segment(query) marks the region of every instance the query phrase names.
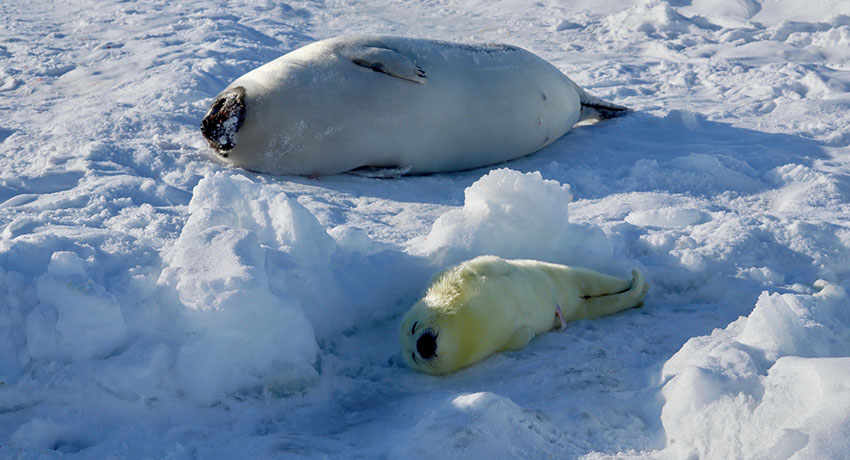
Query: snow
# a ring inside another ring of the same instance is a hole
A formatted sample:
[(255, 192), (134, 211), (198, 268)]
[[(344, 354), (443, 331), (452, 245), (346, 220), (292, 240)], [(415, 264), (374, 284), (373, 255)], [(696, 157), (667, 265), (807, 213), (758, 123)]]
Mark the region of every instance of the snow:
[[(404, 433), (391, 450), (389, 456), (393, 458), (418, 458), (435, 457), (447, 459), (486, 458), (498, 459), (558, 457), (571, 447), (559, 436), (559, 430), (541, 414), (526, 410), (506, 398), (487, 391), (454, 396), (438, 405), (411, 429)], [(404, 442), (416, 438), (416, 443)]]
[[(596, 226), (571, 224), (568, 218), (568, 206), (572, 199), (569, 185), (563, 185), (553, 180), (545, 180), (539, 172), (522, 173), (506, 168), (493, 170), (464, 190), (464, 203), (461, 208), (444, 213), (434, 223), (429, 233), (422, 238), (412, 240), (408, 249), (410, 253), (435, 259), (444, 265), (452, 265), (482, 254), (487, 254), (516, 259), (546, 259), (566, 264), (593, 264), (594, 260), (603, 261), (611, 258), (612, 248), (604, 232)], [(528, 240), (537, 242), (529, 246)]]
[(847, 382), (850, 375), (850, 312), (845, 288), (820, 281), (815, 287), (822, 289), (814, 294), (761, 294), (752, 312), (709, 336), (691, 339), (664, 365), (663, 378), (669, 379), (661, 391), (667, 400), (661, 415), (670, 448), (679, 459), (694, 455), (700, 458), (793, 458), (841, 458), (847, 455), (847, 435), (850, 431), (850, 395)]
[[(850, 203), (850, 4), (844, 1), (710, 0), (522, 0), (454, 2), (405, 0), (218, 2), (32, 2), (0, 3), (0, 433), (0, 458), (659, 458), (845, 458), (850, 456)], [(468, 42), (504, 42), (524, 47), (549, 60), (592, 94), (636, 110), (626, 117), (582, 126), (537, 154), (489, 168), (439, 175), (382, 179), (344, 175), (316, 179), (253, 174), (218, 163), (198, 129), (212, 98), (234, 78), (296, 47), (343, 33), (388, 33)], [(639, 267), (652, 285), (643, 308), (545, 333), (518, 352), (501, 353), (451, 376), (436, 378), (407, 369), (399, 353), (397, 324), (436, 270), (484, 253), (586, 266), (622, 277)]]

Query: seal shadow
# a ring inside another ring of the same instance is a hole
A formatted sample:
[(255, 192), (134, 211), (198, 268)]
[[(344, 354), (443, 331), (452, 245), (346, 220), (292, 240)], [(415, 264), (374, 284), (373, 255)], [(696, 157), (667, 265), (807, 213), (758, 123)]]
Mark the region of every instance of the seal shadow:
[(663, 117), (637, 112), (616, 119), (578, 126), (546, 148), (525, 157), (484, 167), (458, 172), (380, 179), (344, 174), (313, 179), (293, 176), (269, 176), (270, 181), (305, 185), (356, 196), (413, 203), (440, 204), (462, 204), (465, 189), (493, 169), (509, 168), (524, 172), (540, 171), (545, 178), (570, 184), (576, 198), (597, 199), (615, 193), (658, 191), (704, 196), (727, 192), (745, 194), (761, 192), (776, 187), (764, 178), (765, 173), (785, 164), (811, 166), (815, 161), (829, 158), (822, 142), (789, 134), (763, 132), (709, 120), (703, 115), (674, 109)]
[(757, 131), (707, 119), (702, 114), (673, 110), (663, 117), (637, 112), (618, 119), (578, 127), (545, 149), (531, 156), (515, 160), (509, 166), (523, 171), (540, 170), (545, 177), (551, 177), (570, 184), (576, 197), (594, 199), (617, 193), (660, 191), (700, 196), (708, 196), (725, 192), (744, 194), (757, 193), (776, 187), (763, 176), (770, 170), (788, 164), (811, 166), (815, 161), (828, 158), (823, 144), (819, 141), (789, 134)]

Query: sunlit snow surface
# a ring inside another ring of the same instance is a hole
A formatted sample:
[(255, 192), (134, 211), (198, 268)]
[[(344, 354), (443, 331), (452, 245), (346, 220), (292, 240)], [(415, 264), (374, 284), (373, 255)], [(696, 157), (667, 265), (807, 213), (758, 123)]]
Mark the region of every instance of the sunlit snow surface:
[[(348, 1), (123, 2), (11, 0), (0, 6), (0, 458), (382, 458), (395, 459), (684, 458), (813, 459), (850, 457), (850, 42), (850, 4), (845, 1), (738, 0)], [(461, 173), (384, 180), (345, 175), (317, 179), (259, 176), (217, 163), (198, 130), (211, 98), (239, 75), (301, 45), (343, 33), (384, 33), (473, 42), (507, 42), (539, 53), (596, 96), (636, 109), (628, 117), (578, 128), (545, 150), (518, 161)], [(622, 276), (639, 267), (652, 286), (644, 307), (540, 336), (519, 352), (503, 353), (448, 377), (432, 377), (409, 370), (399, 355), (397, 323), (437, 269), (483, 253), (581, 265)]]

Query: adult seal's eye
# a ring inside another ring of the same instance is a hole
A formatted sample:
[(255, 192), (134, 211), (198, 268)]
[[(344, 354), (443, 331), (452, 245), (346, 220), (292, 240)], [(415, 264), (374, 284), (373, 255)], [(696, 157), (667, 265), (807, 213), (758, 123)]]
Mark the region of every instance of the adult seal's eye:
[(416, 343), (416, 347), (419, 354), (423, 359), (430, 359), (436, 356), (436, 351), (437, 347), (436, 336), (430, 332), (424, 332), (419, 338)]

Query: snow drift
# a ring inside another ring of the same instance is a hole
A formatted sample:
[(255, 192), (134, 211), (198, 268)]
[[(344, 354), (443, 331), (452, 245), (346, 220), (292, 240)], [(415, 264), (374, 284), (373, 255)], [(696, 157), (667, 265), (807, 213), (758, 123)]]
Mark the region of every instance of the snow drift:
[(753, 311), (722, 330), (715, 330), (710, 336), (691, 339), (663, 367), (663, 377), (666, 382), (662, 391), (666, 401), (661, 416), (666, 431), (671, 457), (728, 458), (840, 458), (847, 453), (847, 436), (850, 432), (850, 396), (847, 383), (850, 378), (850, 299), (842, 287), (819, 280), (814, 295), (762, 293)]

